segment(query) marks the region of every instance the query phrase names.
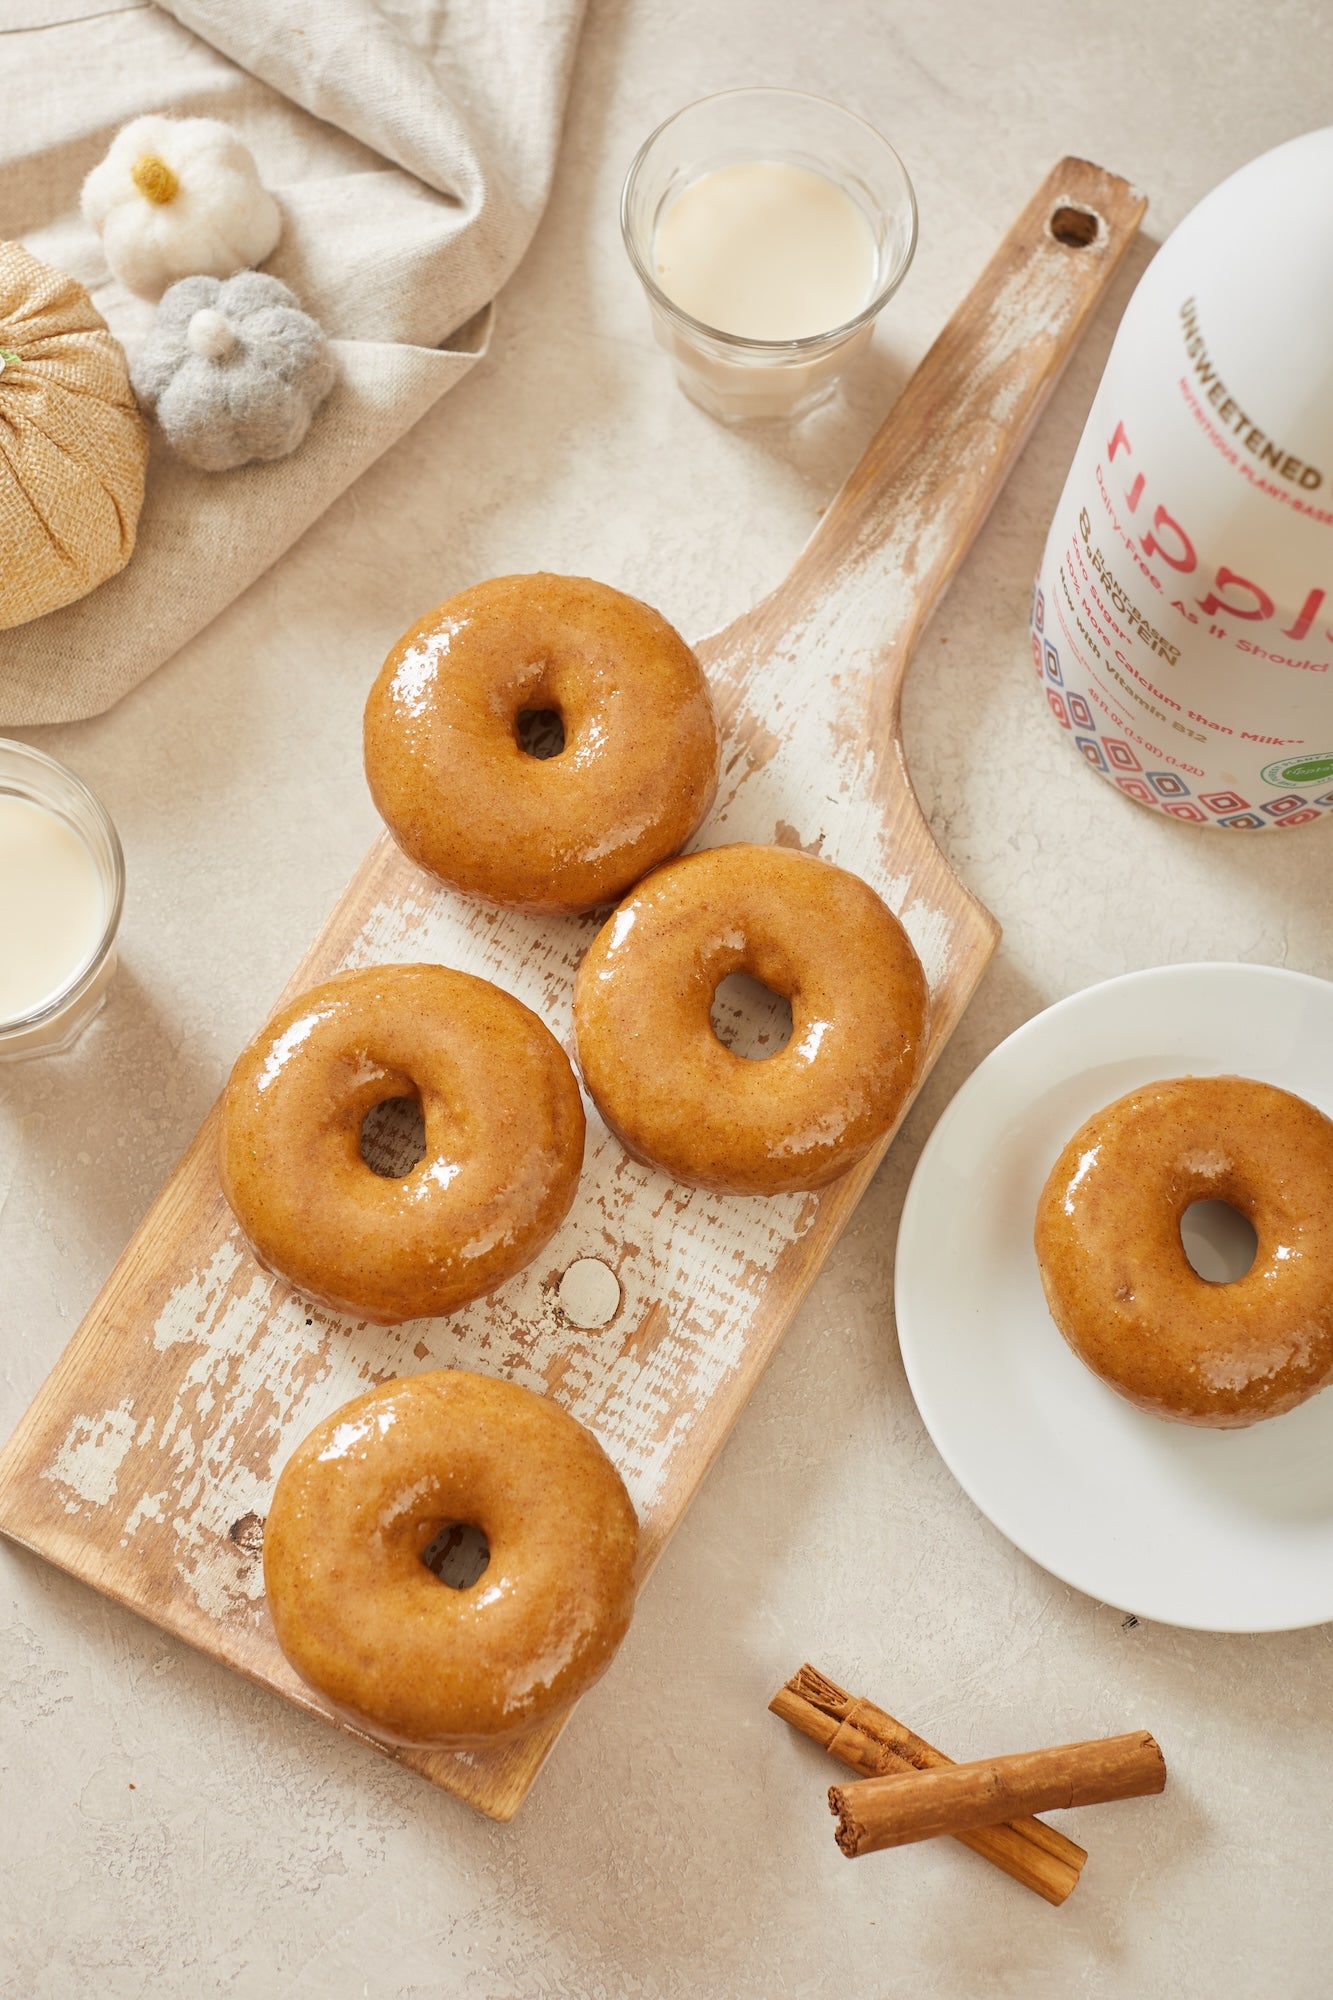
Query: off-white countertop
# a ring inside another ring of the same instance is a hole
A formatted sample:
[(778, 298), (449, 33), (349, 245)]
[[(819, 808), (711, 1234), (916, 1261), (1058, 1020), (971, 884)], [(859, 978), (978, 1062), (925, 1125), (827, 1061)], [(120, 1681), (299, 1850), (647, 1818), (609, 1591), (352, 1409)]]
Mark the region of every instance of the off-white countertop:
[[(588, 572), (649, 598), (689, 635), (721, 624), (779, 579), (899, 386), (1049, 164), (1076, 151), (1130, 176), (1151, 195), (1148, 229), (918, 652), (905, 707), (909, 760), (934, 829), (958, 870), (1004, 924), (1004, 942), (964, 1022), (653, 1578), (616, 1666), (576, 1715), (515, 1824), (501, 1828), (31, 1559), (0, 1547), (0, 1990), (7, 2000), (461, 1995), (483, 2000), (777, 2000), (780, 1995), (1301, 2000), (1330, 1990), (1333, 1739), (1331, 1628), (1245, 1639), (1127, 1623), (1021, 1557), (964, 1498), (923, 1432), (899, 1364), (890, 1303), (895, 1221), (931, 1125), (982, 1055), (1037, 1009), (1096, 979), (1165, 961), (1239, 957), (1333, 976), (1333, 824), (1252, 840), (1197, 831), (1138, 809), (1087, 774), (1045, 715), (1030, 677), (1026, 605), (1045, 527), (1123, 303), (1154, 242), (1229, 169), (1329, 115), (1333, 11), (1312, 5), (1009, 0), (805, 7), (788, 0), (593, 0), (549, 216), (502, 304), (493, 354), (238, 604), (110, 715), (32, 737), (76, 766), (105, 798), (125, 838), (130, 882), (121, 971), (103, 1016), (71, 1055), (0, 1073), (0, 1436), (18, 1419), (375, 831), (357, 750), (363, 693), (389, 642), (430, 604), (478, 577), (536, 567)], [(617, 188), (634, 146), (663, 115), (704, 90), (767, 80), (843, 98), (890, 133), (917, 181), (922, 247), (845, 399), (792, 435), (729, 435), (680, 398), (652, 338), (617, 236)], [(1167, 1795), (1059, 1819), (1093, 1854), (1074, 1898), (1055, 1912), (950, 1842), (845, 1863), (822, 1799), (833, 1768), (764, 1712), (769, 1693), (807, 1657), (963, 1756), (1147, 1725), (1167, 1749)]]

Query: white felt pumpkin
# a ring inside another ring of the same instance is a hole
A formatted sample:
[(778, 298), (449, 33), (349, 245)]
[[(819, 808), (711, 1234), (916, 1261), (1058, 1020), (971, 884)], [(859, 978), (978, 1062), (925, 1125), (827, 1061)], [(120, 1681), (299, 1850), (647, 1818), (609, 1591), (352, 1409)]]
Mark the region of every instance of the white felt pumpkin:
[(33, 256), (20, 243), (0, 242), (0, 629), (18, 625), (79, 598), (122, 567), (133, 550), (144, 485), (149, 436), (132, 394), (125, 357), (81, 284)]
[(281, 232), (281, 214), (275, 198), (263, 187), (253, 156), (230, 126), (213, 119), (175, 119), (147, 114), (120, 130), (103, 161), (88, 174), (81, 193), (83, 218), (100, 233), (111, 273), (137, 295), (154, 300), (175, 280), (200, 273), (223, 279), (261, 263), (274, 250)]

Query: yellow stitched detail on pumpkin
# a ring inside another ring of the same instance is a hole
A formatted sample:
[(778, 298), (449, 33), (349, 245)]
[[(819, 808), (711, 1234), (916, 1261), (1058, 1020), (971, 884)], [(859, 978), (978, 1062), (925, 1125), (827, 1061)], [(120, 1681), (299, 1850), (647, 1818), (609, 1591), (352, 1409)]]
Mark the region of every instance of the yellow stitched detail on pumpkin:
[(137, 157), (130, 169), (130, 176), (138, 190), (151, 202), (158, 205), (170, 204), (179, 191), (179, 179), (173, 169), (160, 157), (150, 152)]

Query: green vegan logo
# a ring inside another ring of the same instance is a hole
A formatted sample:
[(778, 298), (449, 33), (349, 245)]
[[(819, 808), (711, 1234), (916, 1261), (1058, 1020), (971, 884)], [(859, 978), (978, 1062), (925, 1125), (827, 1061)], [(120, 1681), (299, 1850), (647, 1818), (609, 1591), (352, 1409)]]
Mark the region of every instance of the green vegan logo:
[(1304, 785), (1320, 783), (1333, 778), (1333, 751), (1277, 761), (1263, 768), (1262, 775), (1265, 782), (1274, 785)]

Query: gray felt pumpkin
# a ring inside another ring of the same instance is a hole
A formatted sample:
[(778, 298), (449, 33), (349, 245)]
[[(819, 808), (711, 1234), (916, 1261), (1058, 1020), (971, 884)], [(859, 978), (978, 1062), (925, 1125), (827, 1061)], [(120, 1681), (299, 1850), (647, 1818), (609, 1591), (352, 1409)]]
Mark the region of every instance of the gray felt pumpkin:
[(174, 283), (162, 296), (153, 326), (131, 368), (131, 382), (141, 403), (155, 416), (170, 446), (190, 464), (205, 471), (228, 470), (254, 459), (277, 459), (290, 453), (304, 439), (316, 409), (334, 384), (335, 364), (330, 345), (318, 323), (301, 309), (293, 293), (275, 277), (246, 270), (226, 280), (196, 275)]

